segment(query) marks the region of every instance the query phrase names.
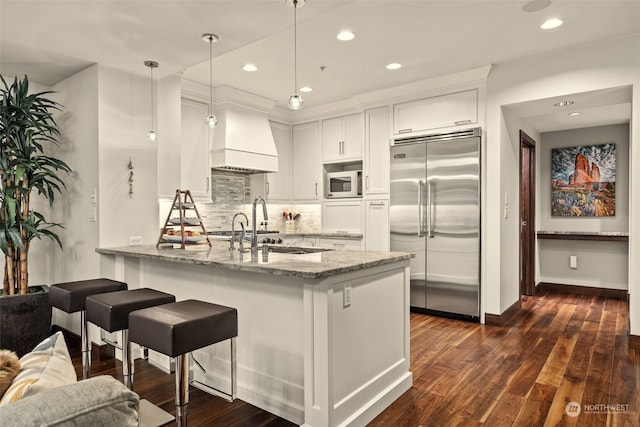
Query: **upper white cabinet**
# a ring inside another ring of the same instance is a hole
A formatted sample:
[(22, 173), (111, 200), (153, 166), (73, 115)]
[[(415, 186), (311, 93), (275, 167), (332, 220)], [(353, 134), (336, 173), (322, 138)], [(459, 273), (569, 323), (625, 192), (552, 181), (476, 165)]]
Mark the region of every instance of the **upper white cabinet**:
[(254, 174), (250, 176), (251, 194), (251, 201), (257, 195), (261, 195), (271, 202), (276, 201), (288, 202), (291, 198), (291, 163), (292, 165), (291, 129), (289, 126), (273, 122), (269, 122), (278, 154), (278, 172), (263, 174)]
[(390, 162), (389, 133), (390, 119), (388, 106), (365, 111), (365, 146), (364, 169), (365, 173), (364, 184), (364, 193), (367, 195), (378, 194), (389, 194), (390, 170)]
[(205, 119), (209, 113), (207, 104), (181, 97), (181, 139), (176, 150), (180, 150), (175, 156), (177, 164), (174, 166), (180, 168), (181, 182), (175, 184), (182, 189), (189, 189), (194, 198), (201, 201), (211, 200), (210, 187), (211, 176), (209, 158), (210, 143), (212, 134), (210, 128), (205, 125)]
[(397, 135), (405, 133), (412, 133), (441, 128), (468, 125), (478, 122), (478, 91), (476, 89), (394, 105), (394, 126), (393, 133)]
[(322, 157), (324, 162), (334, 162), (352, 160), (361, 160), (363, 153), (364, 131), (364, 119), (362, 113), (360, 113), (324, 120), (322, 122)]
[(319, 122), (312, 122), (293, 126), (292, 131), (292, 197), (294, 201), (318, 200), (321, 196), (321, 191), (320, 170), (321, 168), (319, 148)]

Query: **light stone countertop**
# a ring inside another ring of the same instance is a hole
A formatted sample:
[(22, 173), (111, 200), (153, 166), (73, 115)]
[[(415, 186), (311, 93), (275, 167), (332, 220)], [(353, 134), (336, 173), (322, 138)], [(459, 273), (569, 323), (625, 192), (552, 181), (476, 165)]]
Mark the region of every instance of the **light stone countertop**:
[(189, 264), (203, 265), (234, 270), (315, 279), (323, 278), (338, 274), (364, 269), (413, 258), (415, 254), (402, 252), (380, 252), (344, 249), (331, 250), (302, 254), (270, 252), (266, 261), (259, 250), (257, 260), (252, 261), (250, 252), (240, 254), (237, 250), (232, 253), (228, 250), (229, 242), (212, 239), (212, 248), (202, 244), (188, 246), (185, 250), (178, 248), (158, 248), (154, 245), (129, 246), (110, 248), (97, 248), (96, 252), (105, 255), (120, 255), (137, 258), (150, 259)]

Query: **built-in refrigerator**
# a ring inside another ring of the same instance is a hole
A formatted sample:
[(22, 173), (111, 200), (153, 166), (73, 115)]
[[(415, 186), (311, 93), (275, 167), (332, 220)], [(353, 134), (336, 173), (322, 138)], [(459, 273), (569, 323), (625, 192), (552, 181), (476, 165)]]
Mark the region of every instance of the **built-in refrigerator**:
[(423, 312), (479, 322), (480, 290), (480, 148), (481, 130), (477, 128), (453, 133), (396, 139), (391, 147), (390, 166), (391, 173), (390, 200), (390, 243), (392, 251), (402, 251), (416, 253), (411, 261), (410, 304), (413, 311)]

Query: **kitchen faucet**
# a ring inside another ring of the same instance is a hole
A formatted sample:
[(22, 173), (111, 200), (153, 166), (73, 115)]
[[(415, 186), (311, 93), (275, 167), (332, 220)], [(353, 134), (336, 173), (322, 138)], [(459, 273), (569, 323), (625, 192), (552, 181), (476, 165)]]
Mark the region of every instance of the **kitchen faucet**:
[[(229, 250), (232, 251), (234, 250), (235, 228), (236, 217), (241, 216), (239, 215), (244, 216), (246, 224), (248, 225), (249, 221), (247, 215), (242, 212), (238, 212), (232, 217), (231, 234), (230, 245)], [(242, 232), (240, 238), (240, 248), (242, 251), (242, 240), (244, 236), (245, 225), (240, 220), (241, 229), (242, 227)]]
[(263, 219), (268, 221), (268, 217), (266, 203), (262, 196), (256, 196), (253, 202), (252, 207), (252, 214), (251, 247), (251, 253), (252, 257), (257, 255), (257, 244), (258, 240), (257, 236), (256, 215), (256, 207), (258, 202), (262, 203), (263, 211)]

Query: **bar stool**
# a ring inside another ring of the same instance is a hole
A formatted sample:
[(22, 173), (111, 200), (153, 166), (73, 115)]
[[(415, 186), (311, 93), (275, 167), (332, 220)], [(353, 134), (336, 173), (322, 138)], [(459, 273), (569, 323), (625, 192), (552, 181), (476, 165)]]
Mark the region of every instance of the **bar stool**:
[(127, 283), (104, 278), (100, 278), (55, 284), (50, 286), (49, 291), (49, 301), (52, 306), (68, 313), (80, 312), (81, 320), (81, 343), (83, 374), (83, 379), (87, 379), (90, 375), (91, 359), (91, 346), (90, 346), (85, 309), (85, 301), (87, 296), (100, 293), (127, 290)]
[(188, 391), (189, 385), (189, 353), (200, 348), (229, 339), (231, 340), (231, 393), (218, 392), (227, 396), (231, 401), (235, 399), (237, 378), (236, 365), (236, 339), (238, 332), (237, 309), (196, 300), (187, 300), (130, 312), (129, 325), (130, 340), (168, 356), (176, 358), (176, 421), (178, 426), (187, 426), (186, 411), (189, 399)]
[(86, 315), (87, 321), (109, 332), (121, 331), (122, 366), (123, 372), (123, 382), (129, 389), (133, 390), (133, 376), (134, 366), (131, 354), (131, 349), (129, 337), (129, 313), (133, 311), (154, 306), (175, 302), (175, 296), (167, 293), (147, 288), (139, 288), (141, 289), (125, 290), (91, 295), (86, 298)]

